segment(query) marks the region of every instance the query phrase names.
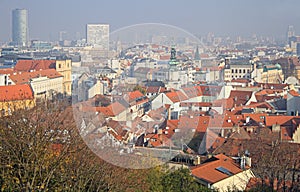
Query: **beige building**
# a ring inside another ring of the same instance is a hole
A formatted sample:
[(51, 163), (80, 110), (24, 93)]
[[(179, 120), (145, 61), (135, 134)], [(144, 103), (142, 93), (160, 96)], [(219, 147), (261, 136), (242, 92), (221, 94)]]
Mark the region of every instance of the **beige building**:
[(224, 69), (224, 81), (231, 81), (233, 79), (244, 78), (248, 78), (252, 77), (250, 76), (252, 68), (252, 65), (248, 63), (244, 64), (236, 64), (226, 65)]
[(35, 98), (51, 98), (53, 95), (62, 94), (64, 93), (63, 84), (63, 76), (54, 69), (45, 69), (47, 70), (43, 70), (28, 72), (22, 72), (14, 73), (10, 75), (10, 79), (17, 85), (28, 84), (30, 85), (33, 91)]
[(118, 121), (126, 121), (127, 119), (127, 110), (123, 105), (118, 102), (115, 102), (106, 107), (96, 107), (96, 111), (99, 112), (100, 115), (105, 117), (106, 118), (110, 118), (111, 120)]
[(26, 109), (33, 108), (35, 105), (35, 101), (31, 87), (28, 85), (9, 85), (5, 86), (0, 86), (0, 117), (10, 115), (15, 111), (21, 109)]
[(72, 76), (71, 78), (72, 63), (71, 59), (59, 59), (57, 60), (19, 60), (14, 68), (14, 71), (21, 72), (30, 72), (35, 70), (37, 71), (41, 70), (54, 69), (58, 72), (63, 76), (63, 93), (70, 96), (72, 93)]
[(271, 65), (266, 65), (258, 64), (256, 68), (253, 71), (251, 75), (256, 82), (263, 83), (282, 83), (284, 79), (284, 77), (282, 69), (280, 64), (274, 64), (276, 65), (269, 64)]
[(63, 75), (63, 89), (65, 94), (67, 95), (71, 95), (72, 93), (72, 79), (71, 75), (72, 65), (72, 61), (69, 59), (65, 59), (67, 60), (56, 60), (56, 71)]

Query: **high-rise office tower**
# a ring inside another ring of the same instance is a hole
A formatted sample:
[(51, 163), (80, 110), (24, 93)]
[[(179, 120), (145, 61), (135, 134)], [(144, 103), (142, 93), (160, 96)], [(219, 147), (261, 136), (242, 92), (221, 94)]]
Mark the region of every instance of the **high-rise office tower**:
[(109, 25), (107, 24), (87, 24), (86, 33), (87, 44), (92, 45), (92, 46), (101, 48), (104, 50), (109, 50)]
[(12, 38), (13, 42), (15, 45), (24, 46), (27, 44), (28, 40), (28, 11), (25, 9), (14, 9), (12, 13)]
[(288, 25), (287, 36), (287, 37), (288, 42), (290, 38), (294, 36), (295, 36), (295, 32), (294, 27), (290, 25), (289, 27)]

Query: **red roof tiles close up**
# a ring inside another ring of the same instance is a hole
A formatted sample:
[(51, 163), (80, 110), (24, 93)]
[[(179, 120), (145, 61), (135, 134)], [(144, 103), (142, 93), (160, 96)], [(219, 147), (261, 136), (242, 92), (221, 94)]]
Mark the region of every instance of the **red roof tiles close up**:
[(33, 92), (30, 86), (28, 85), (10, 85), (8, 86), (0, 86), (0, 101), (3, 102), (9, 101), (24, 100), (29, 100), (33, 99)]
[(54, 78), (63, 77), (63, 76), (54, 69), (45, 69), (47, 70), (42, 70), (30, 72), (23, 72), (15, 73), (11, 75), (10, 74), (10, 79), (16, 84), (22, 84), (29, 83), (31, 79), (41, 77), (46, 77), (50, 79)]
[(38, 70), (43, 69), (41, 70), (50, 69), (55, 69), (56, 65), (56, 61), (54, 60), (19, 60), (16, 65), (14, 69), (16, 70), (14, 71), (23, 71)]

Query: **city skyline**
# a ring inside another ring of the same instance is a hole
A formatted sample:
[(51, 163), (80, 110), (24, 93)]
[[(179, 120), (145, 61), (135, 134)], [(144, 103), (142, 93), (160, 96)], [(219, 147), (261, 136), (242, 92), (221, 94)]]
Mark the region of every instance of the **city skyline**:
[(60, 31), (65, 31), (72, 37), (79, 34), (81, 38), (85, 38), (85, 26), (89, 23), (108, 23), (111, 27), (111, 32), (123, 27), (143, 23), (162, 23), (179, 27), (195, 35), (203, 35), (212, 32), (218, 36), (250, 36), (253, 34), (260, 36), (270, 36), (284, 39), (289, 25), (293, 25), (297, 34), (300, 28), (298, 22), (300, 15), (297, 8), (300, 2), (293, 0), (277, 0), (270, 2), (261, 2), (257, 0), (251, 1), (243, 1), (229, 0), (225, 2), (214, 1), (193, 1), (188, 4), (181, 2), (166, 1), (162, 2), (156, 0), (149, 2), (130, 1), (131, 3), (113, 0), (109, 2), (100, 2), (93, 0), (82, 2), (64, 1), (38, 2), (31, 0), (24, 2), (20, 2), (15, 0), (9, 1), (5, 0), (0, 2), (0, 8), (1, 26), (4, 26), (0, 32), (0, 42), (6, 42), (12, 40), (11, 27), (11, 11), (18, 8), (23, 8), (28, 10), (28, 17), (30, 39), (49, 40), (58, 40)]

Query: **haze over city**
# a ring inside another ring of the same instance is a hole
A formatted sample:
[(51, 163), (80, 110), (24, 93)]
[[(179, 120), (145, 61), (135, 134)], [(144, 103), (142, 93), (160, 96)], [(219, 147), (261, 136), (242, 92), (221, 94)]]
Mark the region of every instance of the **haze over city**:
[(235, 0), (219, 1), (215, 0), (209, 1), (198, 1), (194, 0), (189, 2), (168, 0), (164, 1), (152, 0), (154, 1), (119, 1), (115, 0), (109, 1), (98, 1), (94, 0), (82, 1), (72, 1), (68, 0), (62, 1), (55, 0), (51, 1), (39, 1), (29, 0), (23, 1), (9, 0), (0, 0), (0, 7), (1, 26), (0, 37), (0, 42), (8, 42), (11, 38), (11, 10), (18, 8), (23, 8), (29, 10), (29, 33), (30, 39), (51, 40), (57, 40), (59, 36), (59, 31), (67, 31), (70, 39), (76, 36), (85, 37), (85, 25), (88, 23), (109, 23), (111, 27), (111, 31), (130, 25), (141, 23), (161, 23), (173, 25), (184, 29), (196, 35), (206, 35), (209, 31), (217, 35), (228, 36), (250, 36), (255, 33), (260, 36), (267, 36), (284, 39), (288, 25), (293, 25), (297, 33), (300, 28), (299, 24), (300, 14), (298, 10), (300, 2), (296, 0), (286, 0), (264, 1), (255, 0), (249, 1), (241, 1)]
[(246, 191), (300, 191), (300, 21), (300, 0), (247, 0), (223, 0), (189, 1), (153, 0), (101, 1), (97, 0), (75, 1), (0, 0), (0, 190), (5, 191), (121, 191), (223, 192)]

